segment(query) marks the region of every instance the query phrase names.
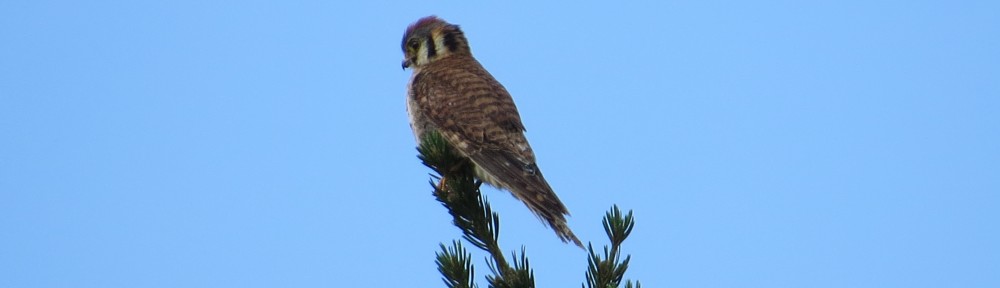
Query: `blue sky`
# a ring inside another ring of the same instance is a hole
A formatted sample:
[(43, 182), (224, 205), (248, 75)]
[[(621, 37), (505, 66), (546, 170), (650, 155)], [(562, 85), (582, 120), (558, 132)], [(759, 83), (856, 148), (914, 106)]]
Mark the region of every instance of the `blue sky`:
[[(990, 1), (838, 1), (827, 3), (768, 1), (746, 4), (717, 1), (547, 4), (524, 1), (484, 4), (477, 1), (408, 2), (344, 1), (267, 2), (5, 1), (0, 12), (0, 287), (443, 287), (432, 259), (439, 246), (461, 236), (430, 192), (427, 169), (418, 162), (403, 105), (409, 71), (400, 71), (400, 39), (407, 24), (432, 13), (464, 27), (475, 55), (514, 96), (545, 175), (574, 215), (569, 223), (584, 241), (605, 244), (600, 218), (613, 203), (635, 211), (637, 227), (624, 249), (634, 257), (627, 277), (657, 287), (1000, 287), (1000, 115), (1000, 5)], [(585, 252), (561, 242), (505, 191), (485, 190), (502, 218), (502, 243), (509, 252), (526, 246), (539, 287), (574, 287), (584, 280)], [(479, 277), (488, 269), (477, 251)]]

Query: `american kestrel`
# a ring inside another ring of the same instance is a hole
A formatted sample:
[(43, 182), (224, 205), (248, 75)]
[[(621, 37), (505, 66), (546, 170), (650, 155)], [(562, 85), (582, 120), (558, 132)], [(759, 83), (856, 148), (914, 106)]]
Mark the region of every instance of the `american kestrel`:
[(402, 64), (403, 68), (412, 68), (413, 72), (408, 87), (407, 108), (411, 127), (419, 144), (427, 131), (436, 131), (464, 157), (468, 157), (475, 166), (477, 177), (486, 184), (509, 191), (555, 232), (563, 242), (572, 242), (582, 248), (581, 243), (568, 226), (565, 216), (570, 213), (543, 177), (536, 163), (534, 154), (523, 133), (525, 129), (510, 94), (472, 55), (466, 38), (459, 27), (434, 16), (430, 16), (418, 20), (406, 29), (402, 43), (405, 58)]

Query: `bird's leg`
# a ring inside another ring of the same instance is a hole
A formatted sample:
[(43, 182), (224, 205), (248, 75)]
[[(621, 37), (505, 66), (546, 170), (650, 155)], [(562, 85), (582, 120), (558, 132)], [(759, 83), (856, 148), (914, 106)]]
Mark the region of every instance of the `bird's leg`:
[(442, 176), (437, 187), (438, 191), (445, 192), (446, 192), (445, 187), (447, 178), (446, 176)]

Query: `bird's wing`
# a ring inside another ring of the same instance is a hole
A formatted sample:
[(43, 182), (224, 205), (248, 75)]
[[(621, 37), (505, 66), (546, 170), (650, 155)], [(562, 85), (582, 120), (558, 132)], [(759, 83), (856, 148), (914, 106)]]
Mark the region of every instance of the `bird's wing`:
[(523, 133), (525, 130), (513, 101), (507, 90), (480, 66), (475, 69), (456, 69), (436, 71), (427, 71), (414, 81), (414, 89), (420, 92), (416, 100), (418, 108), (436, 127), (444, 138), (460, 152), (470, 158), (490, 179), (481, 179), (488, 183), (508, 190), (553, 229), (564, 242), (572, 241), (578, 245), (582, 245), (566, 224), (565, 215), (569, 214), (567, 209), (544, 179), (535, 162), (534, 155)]

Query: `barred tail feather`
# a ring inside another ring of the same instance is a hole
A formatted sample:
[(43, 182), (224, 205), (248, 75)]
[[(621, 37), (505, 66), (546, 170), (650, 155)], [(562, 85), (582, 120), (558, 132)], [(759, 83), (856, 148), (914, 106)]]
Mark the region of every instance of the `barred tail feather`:
[(562, 241), (567, 243), (572, 242), (583, 249), (582, 243), (568, 226), (566, 218), (569, 214), (568, 210), (545, 180), (534, 163), (526, 164), (509, 154), (501, 151), (491, 151), (487, 150), (470, 156), (477, 167), (476, 172), (482, 181), (493, 186), (507, 190), (526, 205), (544, 224), (552, 229)]

